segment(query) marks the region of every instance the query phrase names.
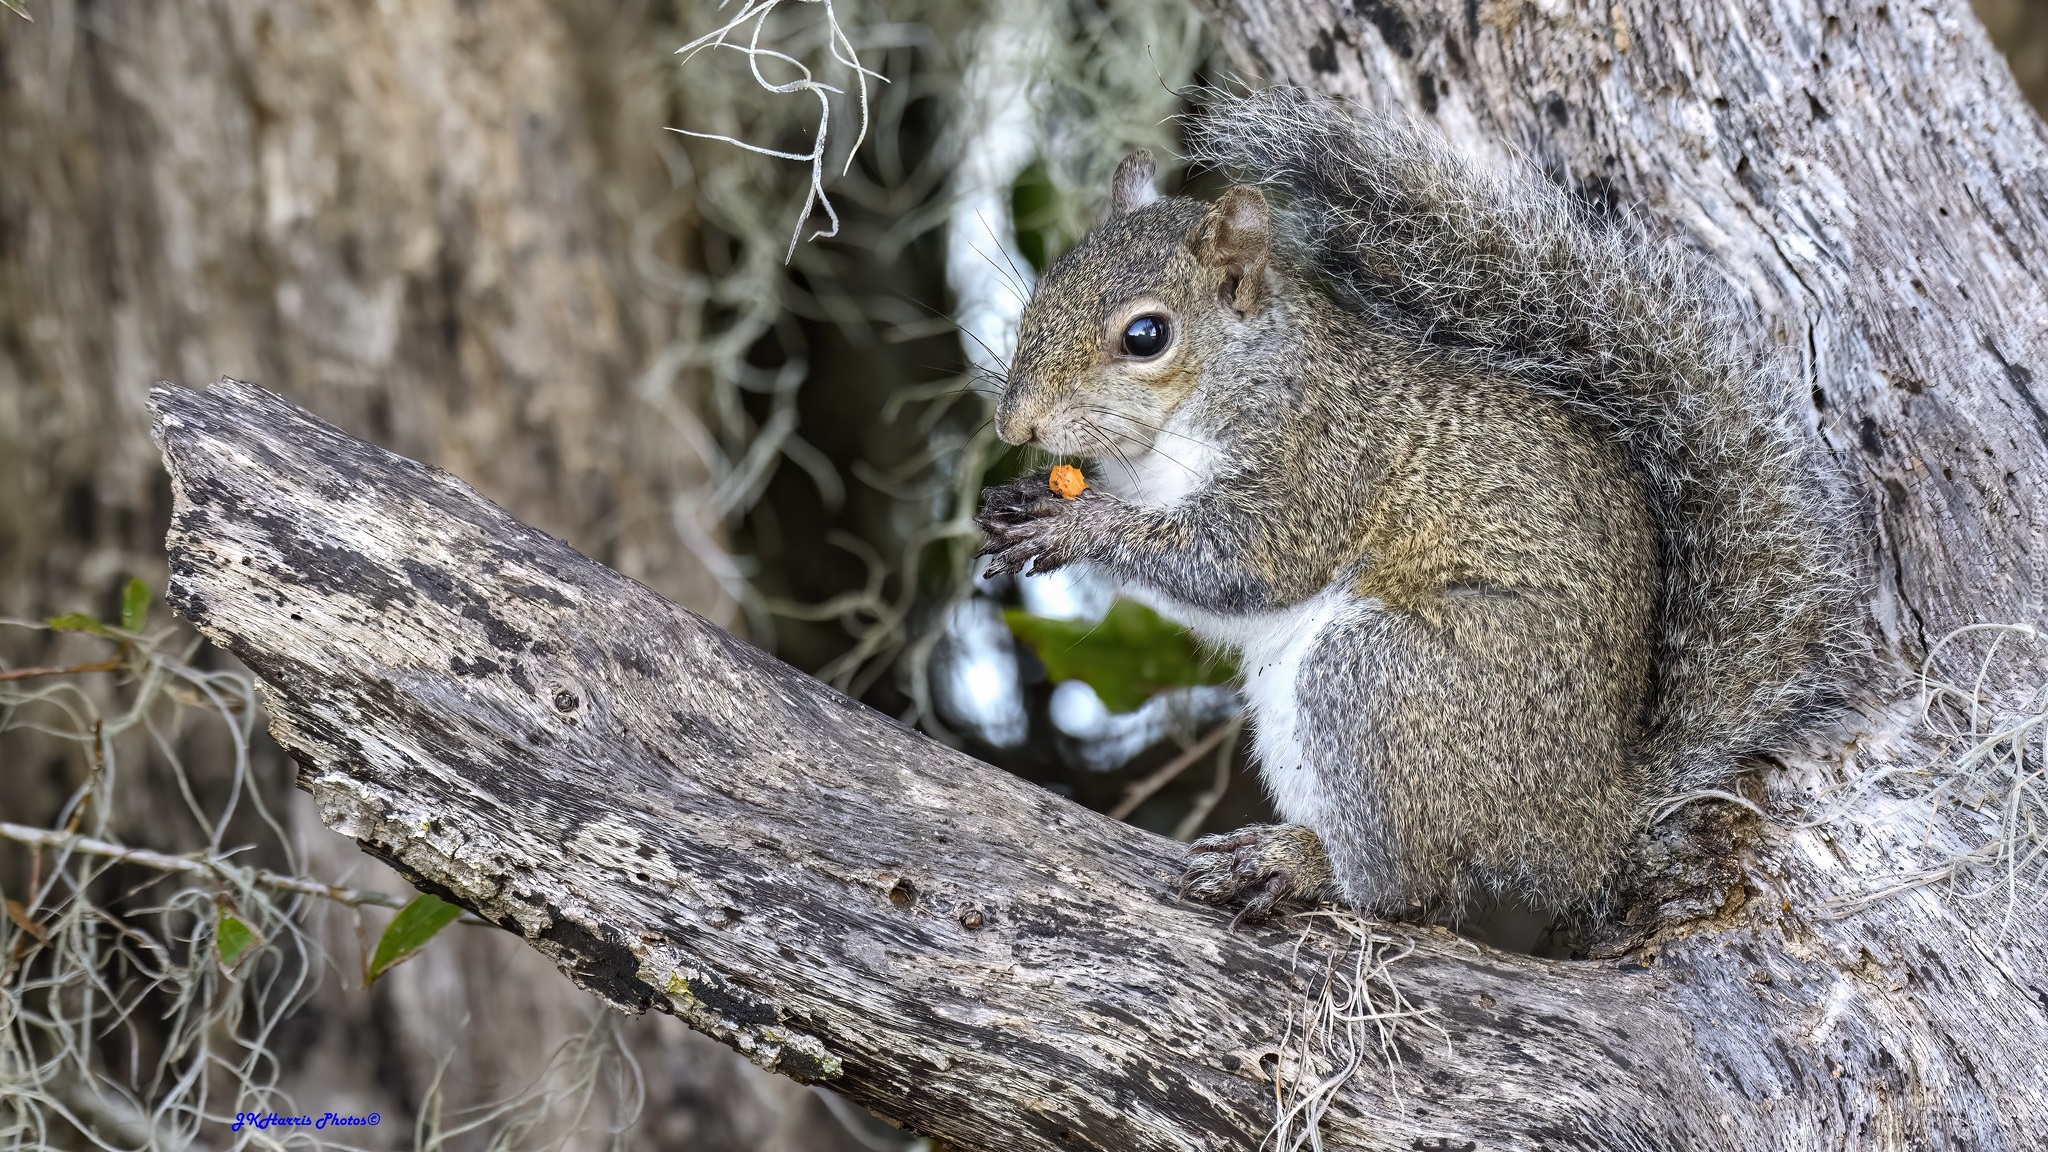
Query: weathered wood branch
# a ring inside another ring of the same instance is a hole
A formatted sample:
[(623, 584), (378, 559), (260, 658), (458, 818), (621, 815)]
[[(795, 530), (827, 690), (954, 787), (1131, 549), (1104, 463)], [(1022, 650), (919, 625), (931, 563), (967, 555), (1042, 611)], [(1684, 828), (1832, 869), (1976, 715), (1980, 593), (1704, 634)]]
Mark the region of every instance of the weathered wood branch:
[[(1175, 901), (1178, 845), (1098, 815), (902, 728), (503, 513), (453, 477), (363, 444), (262, 389), (227, 382), (204, 393), (161, 387), (152, 400), (175, 495), (170, 603), (260, 675), (274, 735), (295, 757), (325, 820), (422, 885), (527, 938), (575, 980), (626, 1011), (668, 1010), (776, 1070), (823, 1083), (919, 1130), (977, 1149), (1224, 1149), (1253, 1145), (1272, 1117), (1269, 1057), (1329, 948), (1312, 942), (1294, 968), (1292, 929), (1228, 930), (1228, 914)], [(1582, 1133), (1645, 1146), (1719, 1106), (1681, 1046), (1638, 1051), (1633, 1036), (1683, 1037), (1684, 1024), (1644, 971), (1487, 956), (1441, 935), (1421, 934), (1397, 978), (1455, 1037), (1451, 1055), (1419, 1055), (1402, 1113), (1378, 1076), (1356, 1099), (1389, 1148), (1477, 1131)], [(1608, 1082), (1598, 1092), (1560, 1091), (1547, 1071), (1581, 1065), (1590, 1052)]]
[[(1097, 815), (905, 730), (506, 515), (452, 477), (361, 443), (261, 389), (226, 383), (203, 394), (162, 387), (153, 401), (175, 492), (172, 604), (261, 675), (273, 726), (328, 823), (432, 890), (527, 938), (575, 980), (626, 1011), (668, 1010), (775, 1069), (824, 1083), (910, 1126), (975, 1149), (1251, 1147), (1272, 1119), (1271, 1054), (1333, 951), (1320, 937), (1295, 957), (1292, 926), (1230, 932), (1225, 914), (1175, 902), (1176, 845)], [(1800, 875), (1767, 880), (1765, 913), (1706, 925), (1620, 963), (1541, 963), (1421, 932), (1391, 976), (1450, 1035), (1448, 1049), (1410, 1032), (1401, 1074), (1361, 1076), (1324, 1124), (1337, 1147), (1848, 1147), (1904, 1106), (1932, 1060), (1976, 1099), (1941, 1123), (1965, 1124), (1980, 1148), (2041, 1127), (1998, 1076), (2030, 1075), (2041, 1053), (2007, 1050), (2000, 1065), (1929, 1037), (1914, 997), (1884, 1000), (1844, 975)], [(1936, 955), (1915, 958), (1914, 992), (1971, 996), (1988, 1026), (2030, 1035), (2032, 1002), (1983, 987)], [(1932, 900), (1912, 902), (1913, 916), (1949, 932)]]

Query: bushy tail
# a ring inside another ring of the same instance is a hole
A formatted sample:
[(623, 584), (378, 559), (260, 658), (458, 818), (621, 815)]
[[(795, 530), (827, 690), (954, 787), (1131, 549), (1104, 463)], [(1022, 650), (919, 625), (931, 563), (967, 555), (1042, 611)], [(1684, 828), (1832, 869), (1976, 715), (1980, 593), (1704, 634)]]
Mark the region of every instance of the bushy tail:
[(1741, 755), (1771, 749), (1833, 700), (1848, 652), (1847, 607), (1853, 594), (1838, 487), (1816, 468), (1794, 419), (1784, 379), (1688, 255), (1630, 225), (1592, 220), (1566, 193), (1527, 170), (1485, 171), (1467, 163), (1431, 132), (1367, 115), (1296, 89), (1272, 89), (1246, 97), (1220, 96), (1188, 126), (1191, 158), (1272, 190), (1292, 228), (1339, 298), (1384, 330), (1486, 365), (1604, 419), (1627, 444), (1645, 475), (1659, 522), (1665, 570), (1648, 749), (1655, 779), (1673, 793), (1714, 785)]

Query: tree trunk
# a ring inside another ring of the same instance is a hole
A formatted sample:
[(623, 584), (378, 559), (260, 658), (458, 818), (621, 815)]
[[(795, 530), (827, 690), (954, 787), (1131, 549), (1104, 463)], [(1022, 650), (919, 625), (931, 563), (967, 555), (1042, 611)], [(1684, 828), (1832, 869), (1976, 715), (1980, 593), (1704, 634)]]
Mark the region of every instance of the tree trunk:
[(2033, 619), (2048, 594), (2048, 554), (2038, 533), (2048, 510), (2048, 473), (2040, 468), (2048, 415), (2033, 369), (2048, 358), (2048, 285), (2039, 272), (2048, 249), (2048, 139), (1964, 3), (1828, 5), (1772, 0), (1735, 5), (1424, 3), (1360, 5), (1361, 16), (1317, 0), (1235, 0), (1217, 14), (1235, 64), (1264, 82), (1301, 84), (1431, 119), (1471, 154), (1500, 154), (1509, 143), (1528, 150), (1598, 205), (1635, 208), (1702, 248), (1810, 381), (1819, 433), (1861, 485), (1877, 518), (1869, 566), (1876, 593), (1872, 614), (1882, 648), (1913, 666), (1937, 636), (1963, 623)]
[(1880, 658), (1862, 716), (1834, 741), (1761, 776), (1770, 818), (1738, 858), (1748, 902), (1720, 924), (1687, 926), (1660, 944), (1658, 967), (1687, 966), (1701, 978), (1670, 984), (1702, 1074), (1730, 1091), (1722, 1147), (2039, 1147), (2048, 1142), (2048, 989), (2037, 875), (2010, 924), (1999, 902), (1972, 903), (1941, 887), (1921, 888), (1837, 918), (1899, 877), (1946, 864), (1956, 850), (2025, 834), (1988, 813), (1873, 791), (1820, 827), (1800, 826), (1825, 790), (1894, 766), (1938, 765), (1944, 757), (1911, 708), (1912, 673), (1945, 634), (1975, 623), (2039, 624), (2048, 589), (2048, 389), (2037, 377), (2048, 356), (2048, 139), (1964, 3), (1745, 3), (1412, 2), (1341, 6), (1316, 0), (1229, 0), (1215, 12), (1234, 64), (1256, 82), (1296, 83), (1430, 119), (1472, 155), (1524, 149), (1597, 206), (1633, 209), (1704, 250), (1808, 381), (1815, 430), (1862, 493), (1869, 518), (1870, 627)]
[[(659, 397), (637, 387), (641, 371), (677, 338), (680, 308), (636, 277), (632, 229), (660, 217), (666, 243), (695, 229), (654, 149), (670, 116), (667, 51), (686, 37), (660, 6), (410, 1), (374, 6), (313, 0), (148, 3), (25, 0), (32, 22), (0, 8), (0, 616), (39, 617), (79, 609), (106, 617), (129, 573), (160, 587), (170, 498), (145, 435), (143, 399), (150, 381), (177, 371), (258, 375), (364, 434), (463, 473), (508, 507), (686, 604), (716, 615), (724, 599), (673, 527), (672, 503), (707, 487), (703, 470), (668, 430), (669, 406), (694, 405), (688, 382)], [(351, 909), (318, 908), (309, 929), (335, 963), (298, 1027), (274, 1037), (285, 1087), (313, 1110), (376, 1111), (403, 1127), (445, 1057), (449, 1112), (519, 1089), (590, 1016), (590, 1000), (498, 933), (459, 932), (367, 991), (352, 977), (363, 927)], [(677, 1027), (638, 1030), (631, 1042), (655, 1084), (642, 1131), (665, 1147), (769, 1149), (833, 1147), (838, 1125), (797, 1090)], [(83, 756), (11, 725), (0, 766), (0, 819), (46, 821), (85, 776)], [(116, 833), (132, 843), (178, 852), (193, 847), (170, 769), (141, 739), (124, 754)], [(294, 829), (314, 874), (371, 888), (403, 889), (301, 804)], [(198, 794), (209, 803), (228, 793), (228, 748), (182, 746)], [(39, 634), (7, 629), (0, 645), (14, 664), (64, 663)], [(30, 870), (25, 852), (0, 851), (0, 889), (20, 896)], [(268, 746), (257, 752), (259, 776), (288, 797), (287, 768)], [(269, 842), (249, 817), (229, 842)]]

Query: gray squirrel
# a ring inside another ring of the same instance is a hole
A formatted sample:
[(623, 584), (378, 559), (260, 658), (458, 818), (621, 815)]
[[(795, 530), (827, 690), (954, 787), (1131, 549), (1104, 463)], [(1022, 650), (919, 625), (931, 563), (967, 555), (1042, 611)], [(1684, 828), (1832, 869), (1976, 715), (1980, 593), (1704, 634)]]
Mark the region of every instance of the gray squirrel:
[(1213, 203), (1157, 196), (1151, 155), (1137, 152), (1117, 168), (1107, 220), (1049, 268), (1028, 305), (995, 419), (1002, 439), (1092, 461), (1096, 485), (1071, 500), (1051, 493), (1042, 474), (985, 491), (980, 515), (992, 572), (1046, 571), (1083, 561), (1206, 640), (1238, 650), (1258, 769), (1284, 823), (1196, 841), (1181, 885), (1188, 895), (1266, 915), (1282, 900), (1331, 897), (1378, 916), (1426, 915), (1490, 895), (1559, 910), (1596, 896), (1661, 799), (1723, 784), (1745, 756), (1773, 749), (1829, 707), (1845, 666), (1852, 595), (1838, 486), (1811, 460), (1785, 388), (1691, 258), (1626, 222), (1598, 221), (1533, 173), (1475, 169), (1432, 134), (1290, 88), (1219, 99), (1189, 126), (1190, 157), (1240, 180)]

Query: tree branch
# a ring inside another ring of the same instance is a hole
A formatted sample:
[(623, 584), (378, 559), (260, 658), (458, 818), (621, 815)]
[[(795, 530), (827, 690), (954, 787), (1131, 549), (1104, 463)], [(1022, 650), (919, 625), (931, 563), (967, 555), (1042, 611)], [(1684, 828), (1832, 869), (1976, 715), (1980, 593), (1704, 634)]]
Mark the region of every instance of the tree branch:
[[(626, 1011), (668, 1010), (777, 1071), (825, 1084), (918, 1130), (983, 1149), (1244, 1147), (1269, 1127), (1279, 1044), (1340, 945), (1291, 925), (1230, 932), (1227, 913), (1176, 901), (1179, 845), (1107, 819), (904, 729), (507, 516), (450, 476), (359, 443), (270, 393), (229, 381), (203, 394), (162, 386), (152, 398), (175, 492), (170, 603), (259, 674), (275, 737), (293, 754), (325, 820), (420, 885), (529, 940), (579, 983)], [(1642, 1045), (1641, 1037), (1683, 1037), (1685, 1023), (1640, 964), (1565, 966), (1488, 953), (1439, 932), (1422, 932), (1391, 976), (1453, 1036), (1449, 1056), (1406, 1045), (1410, 1083), (1367, 1075), (1336, 1105), (1346, 1130), (1377, 1133), (1360, 1146), (1391, 1147), (1479, 1132), (1568, 1132), (1658, 1143), (1731, 1106), (1680, 1044)]]

